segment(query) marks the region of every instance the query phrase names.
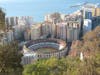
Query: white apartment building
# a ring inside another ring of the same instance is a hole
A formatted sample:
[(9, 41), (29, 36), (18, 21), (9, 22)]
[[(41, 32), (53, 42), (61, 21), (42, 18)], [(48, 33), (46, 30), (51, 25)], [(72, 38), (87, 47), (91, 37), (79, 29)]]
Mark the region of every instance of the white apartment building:
[[(54, 12), (56, 13), (48, 14), (44, 17), (44, 21), (53, 23), (54, 24), (61, 22), (61, 15), (62, 14), (58, 13)], [(63, 19), (63, 16), (62, 17)]]
[(13, 41), (14, 39), (14, 37), (13, 30), (9, 30), (7, 33), (7, 37), (8, 43)]
[(91, 31), (92, 27), (92, 20), (88, 19), (84, 19), (83, 30), (84, 35), (86, 32)]
[(56, 34), (56, 24), (52, 24), (51, 22), (44, 22), (41, 27), (42, 31), (42, 35), (51, 35), (52, 38), (54, 38)]
[(80, 27), (80, 23), (79, 22), (69, 21), (70, 22), (66, 22), (58, 23), (57, 26), (57, 38), (61, 39), (66, 40), (69, 42), (72, 42), (74, 40), (78, 40), (79, 39)]
[(30, 28), (30, 27), (33, 23), (33, 18), (29, 16), (22, 16), (18, 17), (6, 17), (6, 24), (9, 30), (9, 28), (12, 28), (13, 29), (14, 35), (14, 39), (19, 39), (17, 40), (21, 39), (24, 39), (24, 33), (26, 29)]
[(32, 25), (31, 30), (31, 40), (35, 40), (40, 38), (41, 34), (41, 24), (35, 24), (37, 25)]
[(24, 32), (24, 37), (25, 41), (27, 41), (31, 39), (31, 30), (30, 29), (26, 29)]
[(60, 23), (58, 23), (57, 26), (57, 38), (61, 39), (66, 40), (67, 36), (66, 32), (67, 34), (66, 24)]
[(9, 25), (13, 26), (20, 25), (32, 25), (33, 23), (33, 18), (30, 16), (22, 16), (16, 17), (18, 16), (14, 17), (6, 17), (6, 23), (9, 27)]

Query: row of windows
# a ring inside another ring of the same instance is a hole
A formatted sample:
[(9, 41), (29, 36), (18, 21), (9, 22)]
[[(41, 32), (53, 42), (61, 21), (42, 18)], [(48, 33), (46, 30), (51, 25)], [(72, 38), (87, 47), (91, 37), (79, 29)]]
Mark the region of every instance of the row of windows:
[(63, 50), (59, 52), (46, 54), (39, 54), (35, 56), (23, 56), (22, 58), (22, 62), (20, 62), (24, 65), (28, 64), (33, 63), (34, 60), (36, 59), (40, 59), (53, 57), (58, 57), (59, 58), (65, 56), (67, 52), (67, 49)]
[(65, 50), (63, 50), (59, 52), (53, 53), (43, 54), (39, 54), (38, 56), (39, 60), (40, 58), (44, 58), (57, 57), (59, 58), (66, 55), (67, 51), (67, 49)]

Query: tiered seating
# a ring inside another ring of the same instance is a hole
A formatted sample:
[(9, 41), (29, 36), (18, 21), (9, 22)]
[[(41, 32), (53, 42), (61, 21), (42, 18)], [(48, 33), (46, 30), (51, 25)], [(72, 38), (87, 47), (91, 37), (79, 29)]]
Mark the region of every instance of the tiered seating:
[(54, 48), (58, 50), (59, 48), (59, 44), (47, 42), (41, 42), (43, 43), (38, 43), (28, 47), (30, 50), (36, 50), (40, 48), (44, 48), (49, 47)]
[(45, 43), (48, 42), (54, 43), (61, 44), (65, 46), (66, 46), (66, 43), (64, 41), (57, 39), (40, 39), (36, 40), (27, 42), (26, 47), (28, 47), (35, 44), (43, 42)]

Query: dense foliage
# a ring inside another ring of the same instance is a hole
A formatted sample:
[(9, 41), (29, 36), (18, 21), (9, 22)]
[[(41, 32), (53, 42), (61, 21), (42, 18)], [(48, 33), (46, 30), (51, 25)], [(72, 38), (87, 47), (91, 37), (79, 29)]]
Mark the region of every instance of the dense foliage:
[(19, 70), (19, 71), (22, 70), (22, 67), (20, 63), (21, 61), (22, 54), (20, 52), (19, 54), (18, 48), (18, 44), (14, 42), (15, 43), (11, 43), (6, 45), (0, 45), (0, 72), (11, 72)]
[(51, 58), (47, 60), (41, 60), (29, 65), (27, 65), (23, 68), (25, 68), (23, 74), (26, 75), (100, 75), (100, 26), (99, 26), (94, 30), (89, 32), (83, 37), (83, 41), (81, 43), (77, 48), (76, 46), (77, 51), (86, 53), (86, 54), (83, 61), (82, 62), (79, 58), (79, 56), (73, 57), (68, 56), (65, 58), (59, 59), (55, 58)]
[(1, 8), (0, 9), (0, 30), (5, 30), (6, 27), (5, 22), (5, 14)]
[(84, 61), (80, 61), (78, 57), (71, 57), (63, 58), (59, 60), (55, 58), (51, 58), (48, 60), (42, 60), (30, 65), (25, 66), (25, 69), (23, 73), (25, 75), (98, 75), (100, 74), (99, 70), (100, 72), (100, 55), (98, 55), (97, 54), (96, 59), (91, 59), (93, 58), (89, 59), (85, 59)]

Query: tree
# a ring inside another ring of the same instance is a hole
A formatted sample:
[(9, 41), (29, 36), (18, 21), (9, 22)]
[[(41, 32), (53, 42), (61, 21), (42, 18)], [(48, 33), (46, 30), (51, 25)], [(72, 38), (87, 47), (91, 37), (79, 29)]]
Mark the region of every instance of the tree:
[(56, 12), (52, 14), (51, 17), (51, 18), (58, 19), (60, 18), (60, 14)]
[(84, 44), (82, 48), (85, 50), (87, 50), (91, 52), (95, 53), (95, 52), (100, 50), (100, 26), (97, 26), (94, 30), (87, 33), (86, 32), (86, 36), (85, 34), (83, 38), (84, 40)]
[(54, 23), (55, 25), (56, 23), (61, 21), (61, 18), (60, 13), (56, 12), (52, 14), (50, 15), (52, 16), (50, 16)]
[(5, 24), (5, 14), (1, 8), (0, 9), (0, 30), (5, 30), (6, 26), (5, 28), (6, 25)]
[(20, 50), (18, 48), (18, 44), (14, 42), (14, 43), (9, 44), (1, 46), (0, 47), (0, 72), (11, 72), (19, 70), (19, 71), (22, 70), (22, 65), (19, 63), (21, 63), (21, 59), (22, 55), (18, 50)]

